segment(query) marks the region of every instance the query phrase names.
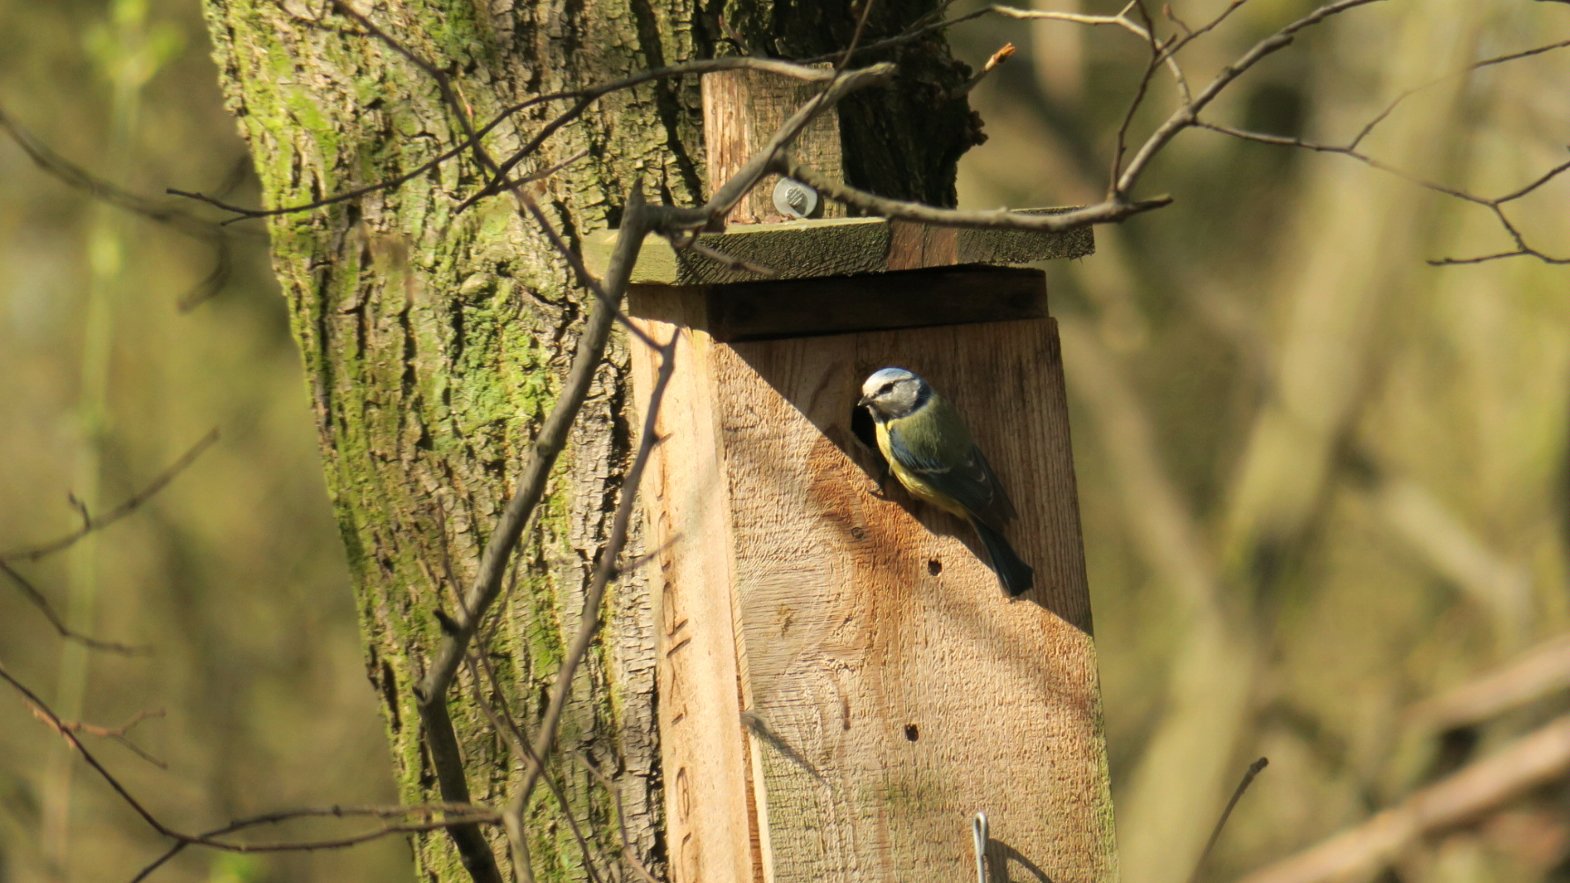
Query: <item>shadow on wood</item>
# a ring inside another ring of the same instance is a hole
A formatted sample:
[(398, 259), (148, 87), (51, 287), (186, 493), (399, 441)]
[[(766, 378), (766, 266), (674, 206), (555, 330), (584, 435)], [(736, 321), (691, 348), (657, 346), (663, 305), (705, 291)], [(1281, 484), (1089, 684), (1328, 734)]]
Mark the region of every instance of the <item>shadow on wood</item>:
[[(632, 293), (631, 312), (659, 340), (680, 333), (676, 379), (658, 418), (662, 444), (646, 500), (652, 545), (671, 544), (660, 556), (661, 724), (671, 798), (672, 873), (675, 880), (960, 880), (975, 876), (969, 823), (978, 809), (994, 818), (993, 835), (1018, 855), (1017, 866), (1059, 883), (1114, 879), (1115, 858), (1098, 689), (1057, 335), (1050, 317), (822, 335), (717, 342), (710, 330), (713, 292), (641, 286)], [(1010, 602), (956, 518), (873, 492), (850, 421), (863, 377), (891, 363), (919, 372), (959, 406), (1020, 511), (1009, 537), (1038, 573), (1029, 603)], [(1038, 293), (1027, 304), (1045, 304), (1041, 276), (1031, 271), (966, 271), (979, 292), (1030, 283)], [(904, 274), (882, 288), (890, 297), (923, 286), (922, 274)], [(642, 390), (654, 367), (651, 352), (634, 358)]]
[(1055, 883), (1041, 868), (1008, 844), (990, 838), (987, 845), (988, 869), (988, 883)]
[[(880, 501), (873, 492), (873, 473), (866, 466), (882, 460), (854, 433), (854, 417), (862, 380), (878, 368), (894, 365), (916, 371), (959, 409), (1021, 514), (1007, 531), (1016, 548), (1037, 570), (1037, 586), (1021, 598), (1039, 603), (1066, 622), (1087, 632), (1090, 628), (1073, 473), (1067, 445), (1066, 404), (1061, 385), (1061, 356), (1052, 319), (1040, 319), (976, 327), (948, 326), (819, 338), (738, 342), (732, 348), (777, 395), (790, 404), (861, 474), (845, 473), (842, 463), (810, 460), (812, 498), (820, 502), (820, 518), (837, 523), (857, 503), (826, 484), (838, 482), (867, 491), (875, 503), (900, 505), (930, 532), (950, 537), (971, 550), (971, 557), (985, 563), (985, 553), (964, 521), (913, 499), (891, 480), (889, 493)], [(809, 388), (801, 378), (807, 361), (824, 361), (821, 377), (814, 369)], [(780, 494), (801, 489), (780, 487)], [(1045, 507), (1034, 497), (1046, 497)], [(851, 529), (871, 529), (868, 523)]]

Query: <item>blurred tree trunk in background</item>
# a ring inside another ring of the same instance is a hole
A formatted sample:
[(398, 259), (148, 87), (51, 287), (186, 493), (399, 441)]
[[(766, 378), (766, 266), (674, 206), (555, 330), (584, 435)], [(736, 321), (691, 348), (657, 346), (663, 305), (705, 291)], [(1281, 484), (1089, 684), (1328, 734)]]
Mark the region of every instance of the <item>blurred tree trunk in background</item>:
[[(454, 611), (540, 420), (550, 408), (586, 305), (543, 235), (520, 222), (511, 196), (488, 199), (457, 215), (453, 209), (484, 181), (466, 155), (394, 188), (269, 221), (274, 263), (302, 355), (327, 477), (355, 584), (368, 672), (382, 698), (400, 793), (407, 802), (440, 800), (421, 734), (413, 687), (442, 637), (435, 611)], [(267, 208), (296, 205), (407, 173), (457, 142), (460, 129), (429, 76), (324, 4), (210, 0), (205, 6), (226, 99), (251, 150)], [(795, 57), (847, 46), (856, 21), (846, 8), (777, 9), (765, 0), (726, 3), (724, 28), (684, 0), (589, 0), (576, 4), (477, 4), (447, 0), (394, 0), (365, 10), (381, 29), (448, 74), (479, 126), (522, 98), (612, 80), (635, 71), (727, 51)], [(600, 372), (535, 524), (520, 546), (487, 651), (503, 695), (485, 695), (530, 729), (581, 613), (583, 593), (610, 526), (629, 445), (626, 353), (618, 341)], [(571, 812), (602, 857), (620, 853), (620, 822), (640, 860), (659, 867), (661, 805), (650, 601), (639, 574), (630, 573), (610, 601), (604, 641), (579, 673), (548, 775), (561, 785)], [(689, 77), (612, 95), (555, 135), (523, 170), (545, 168), (587, 152), (543, 184), (540, 202), (569, 240), (615, 223), (628, 186), (640, 175), (652, 199), (693, 205), (703, 192), (697, 82)], [(936, 38), (902, 46), (900, 91), (850, 102), (844, 110), (848, 171), (854, 182), (896, 196), (952, 205), (955, 161), (980, 135), (963, 97), (948, 97), (968, 73)], [(474, 801), (501, 802), (518, 771), (462, 674), (449, 699)], [(538, 879), (582, 879), (582, 852), (549, 789), (538, 788), (526, 821)], [(467, 879), (445, 833), (418, 838), (416, 860), (426, 879)], [(521, 113), (487, 139), (493, 154), (505, 157), (563, 106), (556, 104)], [(895, 32), (936, 5), (929, 0), (878, 3), (868, 37)]]

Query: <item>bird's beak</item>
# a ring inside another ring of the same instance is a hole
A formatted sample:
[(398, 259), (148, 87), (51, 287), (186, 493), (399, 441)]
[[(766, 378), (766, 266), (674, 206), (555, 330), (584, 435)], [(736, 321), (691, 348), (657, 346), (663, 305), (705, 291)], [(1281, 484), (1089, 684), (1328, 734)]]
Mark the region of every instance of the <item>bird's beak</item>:
[(869, 407), (871, 403), (870, 397), (864, 395), (858, 400), (857, 407)]

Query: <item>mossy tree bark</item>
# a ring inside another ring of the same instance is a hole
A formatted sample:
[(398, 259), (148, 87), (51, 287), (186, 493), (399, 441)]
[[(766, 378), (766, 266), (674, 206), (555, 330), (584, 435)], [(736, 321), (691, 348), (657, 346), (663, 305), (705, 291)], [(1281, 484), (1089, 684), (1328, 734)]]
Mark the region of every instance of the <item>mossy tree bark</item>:
[[(561, 260), (506, 195), (454, 212), (484, 178), (462, 157), (398, 186), (320, 209), (279, 215), (268, 221), (274, 262), (302, 355), (327, 475), (358, 598), (368, 673), (383, 699), (399, 791), (407, 803), (439, 800), (412, 689), (442, 636), (436, 610), (452, 611), (511, 488), (540, 419), (550, 406), (586, 306)], [(321, 3), (286, 0), (207, 0), (206, 9), (225, 95), (250, 146), (267, 208), (293, 205), (402, 175), (456, 142), (459, 126), (427, 75)], [(480, 123), (524, 97), (615, 79), (634, 71), (730, 51), (799, 56), (842, 47), (855, 27), (851, 11), (746, 0), (700, 6), (691, 0), (579, 0), (573, 3), (479, 4), (457, 0), (388, 0), (354, 4), (389, 34), (448, 74)], [(584, 879), (583, 858), (567, 813), (603, 861), (620, 853), (623, 823), (639, 860), (658, 869), (662, 856), (650, 600), (636, 571), (624, 577), (610, 601), (603, 640), (578, 677), (549, 775), (564, 791), (567, 809), (545, 788), (536, 789), (527, 822), (536, 880)], [(480, 684), (488, 702), (504, 702), (527, 729), (538, 714), (607, 534), (629, 445), (626, 353), (618, 341), (599, 374), (535, 525), (525, 536), (483, 650), (498, 674), (501, 696)], [(652, 199), (694, 205), (703, 191), (697, 81), (688, 78), (612, 95), (551, 139), (528, 168), (546, 168), (585, 150), (587, 154), (545, 182), (540, 200), (569, 239), (614, 224), (626, 190), (640, 175)], [(891, 195), (952, 203), (955, 160), (979, 135), (979, 125), (952, 90), (967, 74), (936, 36), (898, 49), (906, 75), (895, 91), (846, 110), (847, 166), (853, 181)], [(449, 700), (473, 800), (501, 803), (521, 771), (475, 701), (477, 687), (462, 673)], [(416, 862), (424, 879), (467, 880), (448, 836), (438, 833), (416, 839)], [(869, 37), (894, 33), (935, 6), (932, 0), (887, 0), (875, 6)], [(502, 157), (562, 106), (546, 105), (498, 128), (487, 144)]]

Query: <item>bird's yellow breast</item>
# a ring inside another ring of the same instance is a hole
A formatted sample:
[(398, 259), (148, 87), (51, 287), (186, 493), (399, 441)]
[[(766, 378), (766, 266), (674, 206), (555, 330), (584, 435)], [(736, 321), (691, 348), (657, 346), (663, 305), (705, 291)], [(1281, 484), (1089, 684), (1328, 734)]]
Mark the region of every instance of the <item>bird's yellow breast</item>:
[(879, 448), (889, 466), (892, 473), (904, 488), (915, 497), (960, 517), (967, 517), (967, 513), (962, 506), (952, 499), (940, 493), (917, 474), (907, 468), (897, 460), (891, 451), (887, 426), (884, 421), (877, 421), (875, 427)]

